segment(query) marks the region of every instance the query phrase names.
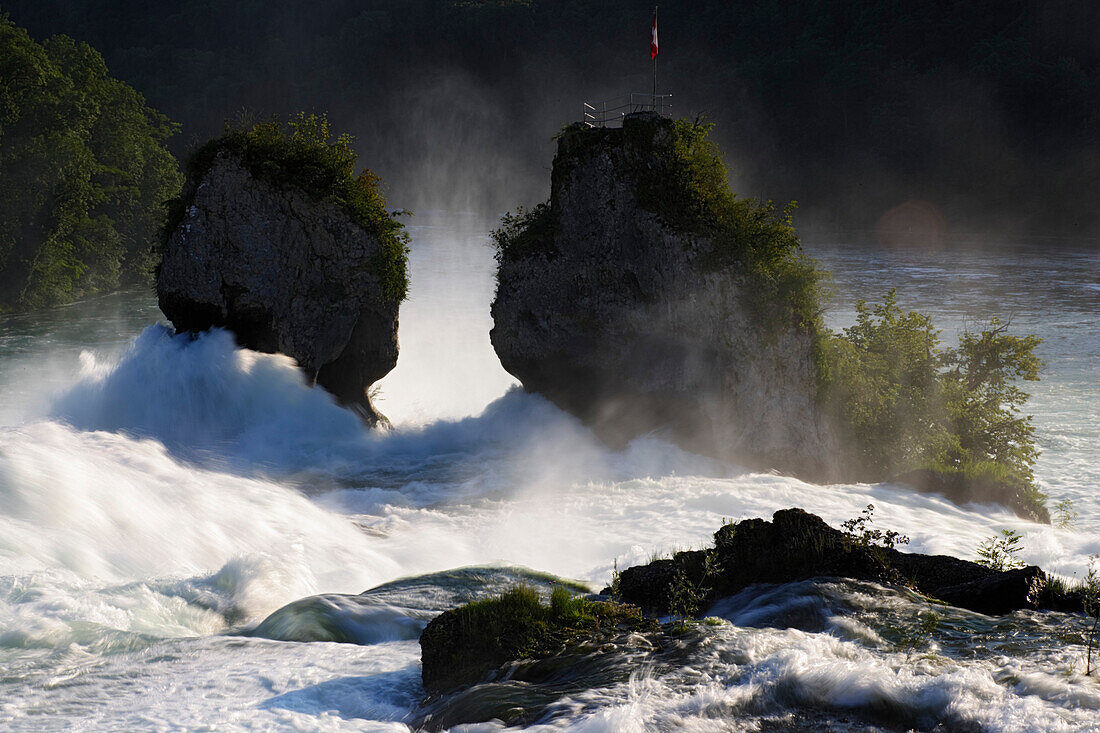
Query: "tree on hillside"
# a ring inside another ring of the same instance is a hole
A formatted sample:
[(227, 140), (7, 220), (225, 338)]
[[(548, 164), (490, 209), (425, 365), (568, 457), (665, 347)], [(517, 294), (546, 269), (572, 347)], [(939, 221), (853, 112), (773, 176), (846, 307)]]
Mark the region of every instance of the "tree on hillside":
[(110, 76), (102, 56), (89, 46), (60, 35), (39, 45), (5, 16), (0, 14), (0, 308), (41, 306), (150, 281), (156, 236), (164, 218), (165, 202), (177, 193), (182, 180), (175, 161), (162, 142), (177, 130), (167, 117), (148, 107), (139, 93)]

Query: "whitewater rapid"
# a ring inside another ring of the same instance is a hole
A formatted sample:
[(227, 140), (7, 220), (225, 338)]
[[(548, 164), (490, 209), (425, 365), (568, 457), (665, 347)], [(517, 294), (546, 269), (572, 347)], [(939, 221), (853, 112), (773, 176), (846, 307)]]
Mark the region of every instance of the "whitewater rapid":
[[(873, 299), (896, 283), (902, 304), (932, 311), (945, 332), (986, 315), (997, 302), (1013, 309), (1014, 325), (1042, 333), (1047, 369), (1031, 404), (1044, 452), (1036, 473), (1052, 499), (1073, 498), (1081, 519), (1068, 530), (1027, 522), (996, 506), (965, 507), (886, 484), (819, 486), (697, 457), (650, 435), (610, 452), (572, 417), (517, 387), (496, 361), (487, 340), (493, 264), (483, 226), (414, 227), (413, 292), (402, 313), (402, 357), (378, 404), (398, 425), (392, 432), (369, 432), (321, 390), (307, 386), (290, 359), (239, 350), (225, 331), (181, 338), (162, 325), (148, 295), (135, 294), (6, 321), (0, 336), (0, 383), (7, 397), (0, 414), (0, 725), (11, 730), (255, 729), (402, 730), (420, 702), (418, 624), (451, 602), (525, 577), (523, 567), (601, 588), (619, 568), (677, 549), (704, 546), (721, 523), (799, 505), (836, 525), (874, 502), (876, 524), (911, 536), (910, 550), (973, 558), (978, 541), (1006, 527), (1024, 535), (1021, 559), (1073, 578), (1100, 549), (1097, 298), (1095, 259), (1072, 252), (1042, 261), (1063, 283), (1055, 294), (1028, 287), (1036, 267), (1021, 254), (1007, 266), (983, 251), (946, 264), (943, 253), (879, 253), (869, 269), (866, 252), (838, 247), (818, 254), (837, 274), (839, 301), (829, 318), (837, 326), (850, 319), (853, 290)], [(1041, 617), (1017, 619), (1018, 628), (987, 627), (978, 615), (959, 612), (957, 622), (970, 637), (989, 636), (982, 652), (943, 653), (914, 661), (891, 646), (885, 617), (919, 614), (920, 599), (853, 586), (793, 585), (728, 602), (711, 613), (726, 618), (673, 664), (629, 672), (621, 681), (561, 699), (542, 726), (558, 730), (738, 729), (735, 720), (784, 722), (792, 706), (852, 716), (853, 726), (920, 727), (941, 719), (992, 730), (1100, 730), (1100, 688), (1071, 674), (1075, 644), (1044, 643)], [(328, 593), (335, 618), (348, 622), (360, 605), (340, 598), (391, 582), (361, 623), (370, 645), (286, 642), (245, 635), (285, 603)], [(783, 627), (772, 617), (789, 607), (816, 608), (820, 628)], [(430, 574), (465, 566), (487, 566), (484, 579), (444, 580)], [(1021, 638), (1019, 649), (1005, 646), (1005, 635)]]

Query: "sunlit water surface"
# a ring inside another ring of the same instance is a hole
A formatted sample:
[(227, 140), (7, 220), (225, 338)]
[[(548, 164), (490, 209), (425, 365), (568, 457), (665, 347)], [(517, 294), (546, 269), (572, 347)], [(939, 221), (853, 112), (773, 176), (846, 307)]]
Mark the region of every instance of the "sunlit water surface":
[[(977, 541), (1004, 527), (1024, 534), (1022, 559), (1073, 577), (1100, 548), (1100, 261), (1095, 253), (1054, 248), (906, 250), (819, 246), (810, 249), (835, 276), (837, 294), (827, 320), (838, 329), (851, 323), (855, 298), (876, 299), (896, 285), (902, 305), (931, 313), (949, 342), (959, 329), (999, 314), (1018, 331), (1040, 334), (1046, 369), (1030, 403), (1043, 452), (1036, 474), (1053, 501), (1072, 498), (1080, 519), (1068, 530), (1032, 524), (994, 506), (964, 507), (888, 485), (815, 486), (690, 455), (655, 438), (638, 439), (622, 452), (608, 451), (575, 420), (539, 398), (514, 390), (487, 343), (494, 268), (485, 223), (454, 217), (439, 225), (412, 227), (412, 295), (401, 311), (401, 363), (383, 382), (381, 407), (398, 425), (394, 432), (370, 434), (322, 392), (305, 386), (289, 359), (238, 350), (226, 332), (180, 340), (162, 325), (151, 293), (131, 293), (0, 320), (0, 728), (7, 730), (407, 730), (410, 724), (451, 725), (445, 710), (422, 706), (417, 635), (433, 613), (520, 581), (547, 582), (524, 568), (580, 581), (597, 590), (610, 579), (613, 560), (623, 567), (676, 548), (704, 545), (721, 522), (800, 505), (836, 525), (873, 501), (877, 524), (909, 534), (912, 550), (973, 557)], [(561, 689), (539, 691), (502, 683), (475, 688), (460, 703), (479, 712), (526, 709), (540, 729), (596, 731), (689, 730), (1100, 730), (1100, 682), (1081, 677), (1081, 619), (1057, 614), (1016, 614), (999, 620), (949, 608), (931, 636), (916, 632), (930, 607), (916, 596), (863, 584), (820, 581), (751, 589), (711, 609), (718, 621), (667, 641), (659, 652), (623, 647), (582, 665)], [(360, 644), (275, 640), (325, 637), (334, 630)], [(280, 606), (319, 594), (266, 620)], [(499, 721), (463, 730), (497, 730)]]

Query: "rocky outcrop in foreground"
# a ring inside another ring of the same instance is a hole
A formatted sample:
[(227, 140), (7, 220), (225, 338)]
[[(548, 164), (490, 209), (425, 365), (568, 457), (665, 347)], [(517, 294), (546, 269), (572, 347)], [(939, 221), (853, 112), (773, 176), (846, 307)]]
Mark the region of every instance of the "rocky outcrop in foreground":
[[(497, 598), (464, 605), (435, 617), (420, 636), (425, 690), (434, 697), (479, 682), (508, 680), (560, 684), (562, 669), (600, 657), (599, 650), (646, 649), (645, 655), (664, 646), (663, 638), (681, 633), (684, 627), (673, 624), (662, 627), (638, 613), (692, 617), (706, 612), (715, 600), (735, 594), (752, 585), (786, 583), (817, 578), (837, 578), (907, 587), (953, 606), (996, 616), (1024, 609), (1045, 609), (1072, 612), (1083, 610), (1081, 591), (1061, 590), (1049, 584), (1046, 574), (1036, 566), (999, 572), (955, 557), (904, 553), (874, 543), (870, 535), (841, 532), (814, 515), (795, 508), (775, 512), (771, 522), (756, 518), (724, 526), (715, 533), (715, 546), (708, 550), (681, 552), (672, 557), (625, 569), (612, 587), (603, 591), (604, 597), (614, 596), (617, 603), (568, 596), (559, 588), (548, 609), (540, 604), (536, 591), (521, 587)], [(461, 716), (451, 722), (470, 722)]]
[(255, 176), (231, 154), (221, 152), (196, 181), (189, 181), (193, 194), (178, 225), (170, 232), (156, 283), (160, 308), (178, 331), (198, 332), (216, 326), (231, 330), (241, 346), (263, 352), (279, 352), (295, 358), (310, 381), (319, 384), (372, 425), (383, 419), (371, 404), (367, 389), (396, 366), (399, 298), (386, 292), (376, 266), (382, 245), (370, 231), (333, 202), (313, 196), (291, 183), (280, 184)]
[(784, 583), (818, 577), (835, 577), (905, 586), (948, 604), (990, 615), (1000, 615), (1023, 609), (1079, 610), (1080, 598), (1051, 593), (1046, 575), (1037, 565), (1006, 571), (998, 571), (955, 557), (901, 552), (893, 548), (864, 543), (861, 538), (830, 527), (820, 517), (795, 508), (774, 512), (772, 523), (761, 519), (744, 520), (718, 529), (713, 549), (677, 553), (674, 557), (623, 570), (617, 589), (620, 599), (656, 614), (668, 614), (685, 586), (697, 593), (701, 602), (731, 595), (757, 583)]
[[(568, 128), (559, 139), (549, 205), (538, 209), (515, 231), (498, 234), (499, 268), (491, 340), (504, 368), (519, 379), (526, 390), (539, 393), (586, 422), (612, 446), (655, 429), (666, 429), (673, 440), (689, 450), (763, 469), (778, 469), (816, 480), (836, 477), (837, 449), (816, 408), (812, 333), (793, 319), (782, 302), (774, 307), (742, 265), (749, 243), (716, 224), (684, 222), (700, 204), (690, 186), (676, 186), (696, 173), (677, 151), (682, 130), (671, 120), (645, 115), (627, 117), (621, 129)], [(731, 198), (723, 174), (719, 186)]]
[[(479, 682), (493, 671), (510, 662), (545, 658), (562, 654), (575, 655), (582, 648), (590, 648), (637, 631), (656, 631), (656, 624), (642, 617), (637, 608), (572, 596), (562, 588), (555, 589), (549, 606), (543, 605), (536, 590), (521, 585), (497, 598), (474, 602), (443, 613), (430, 622), (420, 637), (422, 652), (422, 677), (425, 690), (430, 694), (442, 694), (461, 686)], [(527, 676), (512, 670), (509, 679), (522, 679)], [(543, 676), (547, 670), (539, 670), (535, 675)]]

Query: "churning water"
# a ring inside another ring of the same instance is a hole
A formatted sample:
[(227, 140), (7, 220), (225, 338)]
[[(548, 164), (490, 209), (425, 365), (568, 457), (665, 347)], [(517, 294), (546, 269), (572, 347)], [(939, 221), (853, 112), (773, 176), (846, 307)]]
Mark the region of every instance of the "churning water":
[[(172, 337), (149, 294), (128, 294), (0, 320), (0, 728), (7, 730), (408, 730), (410, 725), (451, 726), (465, 709), (502, 718), (518, 707), (536, 716), (538, 729), (586, 731), (840, 729), (1100, 730), (1100, 681), (1081, 676), (1081, 620), (1070, 615), (1017, 613), (1000, 619), (948, 608), (934, 633), (920, 634), (920, 618), (933, 607), (914, 595), (864, 584), (818, 581), (750, 589), (711, 608), (715, 621), (665, 641), (659, 651), (624, 646), (587, 661), (555, 689), (534, 690), (509, 682), (477, 686), (445, 709), (422, 706), (417, 635), (435, 612), (528, 579), (568, 578), (598, 590), (610, 577), (613, 560), (624, 568), (659, 552), (705, 544), (720, 523), (799, 505), (836, 525), (873, 501), (877, 524), (909, 534), (911, 550), (973, 557), (977, 541), (1004, 527), (1024, 535), (1023, 560), (1078, 578), (1100, 542), (1100, 260), (1095, 253), (1051, 247), (925, 251), (820, 247), (812, 251), (837, 277), (833, 327), (851, 322), (855, 297), (875, 299), (896, 285), (902, 305), (931, 312), (948, 341), (957, 329), (993, 315), (1010, 316), (1015, 330), (1040, 334), (1046, 369), (1030, 403), (1044, 451), (1036, 473), (1052, 501), (1071, 497), (1081, 518), (1070, 530), (1031, 524), (995, 506), (965, 507), (884, 484), (816, 486), (691, 455), (652, 437), (638, 439), (621, 452), (608, 451), (571, 417), (514, 387), (487, 343), (494, 267), (483, 223), (412, 227), (412, 296), (402, 309), (400, 364), (382, 384), (381, 408), (398, 426), (392, 433), (368, 433), (321, 390), (307, 388), (289, 359), (243, 351), (222, 331), (191, 340)], [(497, 722), (457, 728), (478, 732), (506, 727)]]

